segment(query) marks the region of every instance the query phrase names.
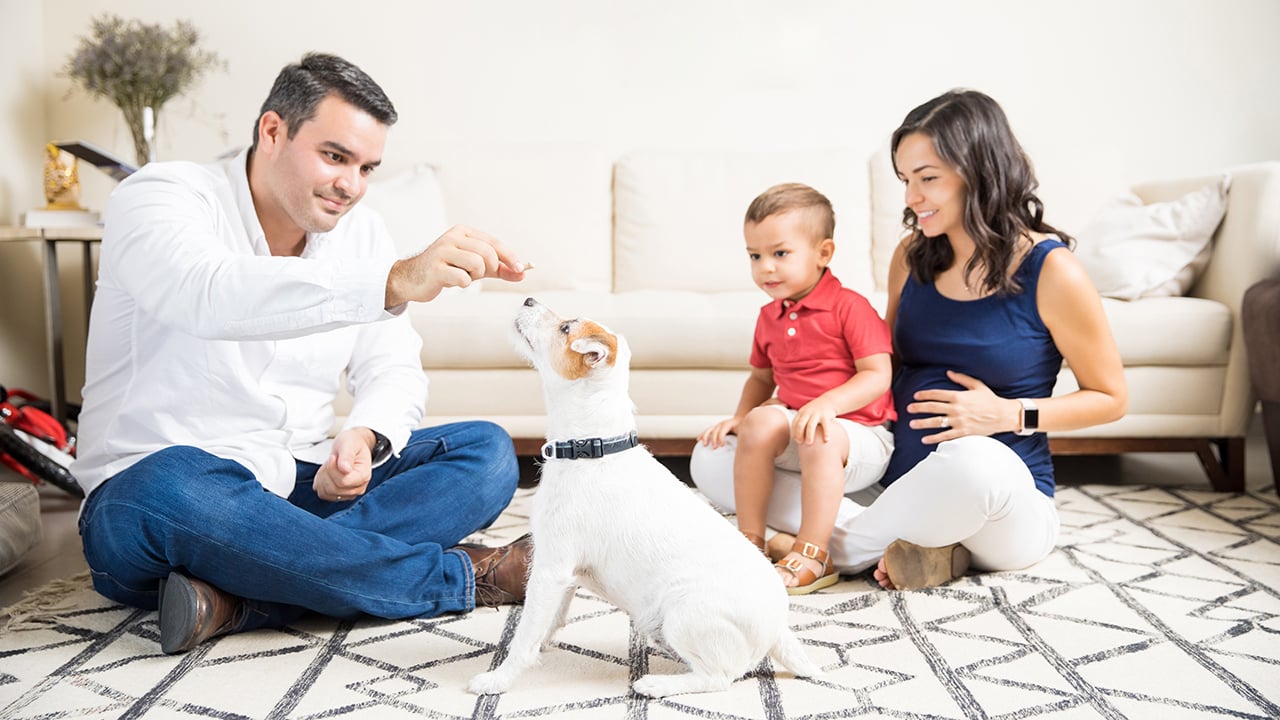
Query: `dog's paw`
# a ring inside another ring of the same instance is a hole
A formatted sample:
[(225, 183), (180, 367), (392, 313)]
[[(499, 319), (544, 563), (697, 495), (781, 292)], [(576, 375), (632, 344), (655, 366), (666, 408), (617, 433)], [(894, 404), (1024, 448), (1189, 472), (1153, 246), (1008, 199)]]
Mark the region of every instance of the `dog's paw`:
[(660, 698), (672, 693), (665, 682), (659, 677), (652, 675), (647, 675), (638, 679), (632, 683), (632, 688), (637, 694), (652, 698)]
[(468, 691), (476, 695), (499, 694), (509, 690), (512, 683), (511, 678), (497, 671), (491, 671), (474, 676), (468, 686)]

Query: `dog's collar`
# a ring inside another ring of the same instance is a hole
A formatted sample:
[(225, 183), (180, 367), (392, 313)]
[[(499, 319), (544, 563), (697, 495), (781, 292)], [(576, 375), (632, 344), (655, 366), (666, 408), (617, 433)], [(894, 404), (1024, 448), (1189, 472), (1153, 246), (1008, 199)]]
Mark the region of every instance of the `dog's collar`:
[(585, 459), (600, 458), (607, 455), (625, 451), (635, 447), (639, 444), (638, 437), (635, 430), (625, 435), (607, 438), (572, 439), (564, 441), (549, 441), (542, 446), (541, 453), (545, 459)]

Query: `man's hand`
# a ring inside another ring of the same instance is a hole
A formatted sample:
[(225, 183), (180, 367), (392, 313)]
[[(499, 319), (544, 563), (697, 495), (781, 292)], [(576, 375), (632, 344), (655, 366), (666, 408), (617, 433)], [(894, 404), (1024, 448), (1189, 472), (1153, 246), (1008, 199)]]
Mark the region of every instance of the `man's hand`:
[(467, 287), (475, 281), (484, 278), (498, 278), (512, 283), (524, 280), (525, 265), (499, 240), (481, 231), (466, 226), (455, 225), (418, 255), (397, 261), (393, 266), (387, 280), (385, 302), (386, 309), (394, 308), (408, 301), (426, 302), (436, 298), (445, 287)]
[(370, 449), (375, 440), (371, 429), (361, 427), (344, 430), (335, 437), (331, 453), (317, 472), (313, 480), (313, 489), (320, 498), (327, 501), (350, 501), (363, 495), (371, 478), (372, 465)]

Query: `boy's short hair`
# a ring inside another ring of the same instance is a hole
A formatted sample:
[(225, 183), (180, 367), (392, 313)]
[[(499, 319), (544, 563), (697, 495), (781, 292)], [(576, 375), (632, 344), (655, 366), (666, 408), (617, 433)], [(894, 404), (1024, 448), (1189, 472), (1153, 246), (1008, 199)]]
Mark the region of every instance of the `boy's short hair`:
[(771, 187), (756, 197), (747, 209), (744, 222), (750, 224), (760, 223), (768, 217), (793, 210), (808, 210), (809, 227), (815, 234), (814, 241), (817, 242), (834, 237), (835, 217), (831, 203), (827, 197), (810, 186), (800, 183), (783, 183)]

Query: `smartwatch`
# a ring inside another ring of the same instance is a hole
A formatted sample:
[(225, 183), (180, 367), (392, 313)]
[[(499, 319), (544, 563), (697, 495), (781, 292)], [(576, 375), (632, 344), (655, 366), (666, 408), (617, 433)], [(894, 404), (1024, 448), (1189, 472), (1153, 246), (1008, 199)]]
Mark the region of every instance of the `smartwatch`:
[(1017, 400), (1021, 404), (1020, 421), (1020, 429), (1015, 432), (1020, 436), (1029, 436), (1034, 434), (1038, 431), (1039, 425), (1039, 410), (1035, 403), (1029, 399), (1021, 398)]
[(386, 459), (391, 453), (391, 444), (388, 438), (376, 431), (371, 430), (375, 438), (375, 442), (371, 451), (372, 464), (377, 465)]

